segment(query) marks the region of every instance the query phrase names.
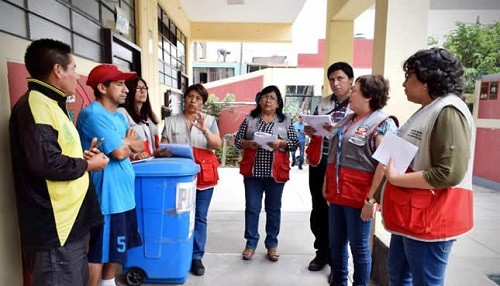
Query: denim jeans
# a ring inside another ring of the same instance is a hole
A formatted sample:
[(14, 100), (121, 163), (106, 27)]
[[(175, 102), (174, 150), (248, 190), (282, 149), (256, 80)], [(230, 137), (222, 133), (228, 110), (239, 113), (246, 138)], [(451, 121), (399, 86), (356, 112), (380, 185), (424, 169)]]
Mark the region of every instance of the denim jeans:
[(304, 156), (305, 142), (301, 142), (299, 141), (297, 150), (299, 150), (299, 160), (300, 161), (296, 162), (296, 149), (292, 154), (291, 152), (292, 158), (292, 162), (294, 166), (297, 162), (298, 164), (298, 166), (302, 166), (304, 162)]
[(449, 256), (454, 240), (437, 242), (425, 242), (416, 240), (398, 235), (392, 234), (389, 251), (388, 264), (388, 269), (390, 281), (390, 285), (395, 285), (433, 286), (444, 285), (445, 272)]
[(194, 238), (193, 252), (192, 259), (195, 260), (202, 260), (205, 252), (206, 239), (207, 235), (207, 216), (209, 207), (213, 193), (214, 188), (211, 188), (203, 190), (196, 190), (196, 208), (195, 215)]
[(332, 278), (336, 285), (348, 285), (348, 244), (350, 244), (351, 252), (353, 256), (354, 269), (353, 280), (353, 285), (369, 285), (372, 261), (370, 247), (370, 233), (372, 221), (362, 221), (360, 217), (361, 209), (354, 208), (335, 204), (330, 204), (329, 209), (329, 229), (330, 237), (331, 259)]
[(265, 199), (264, 199), (266, 215), (266, 237), (264, 242), (267, 249), (272, 248), (276, 248), (278, 245), (278, 240), (277, 238), (280, 230), (281, 210), (281, 202), (284, 183), (276, 183), (272, 177), (244, 177), (245, 195), (245, 230), (244, 237), (247, 241), (245, 246), (248, 248), (256, 249), (260, 237), (258, 231), (259, 217), (262, 207), (262, 202), (263, 194), (265, 194)]

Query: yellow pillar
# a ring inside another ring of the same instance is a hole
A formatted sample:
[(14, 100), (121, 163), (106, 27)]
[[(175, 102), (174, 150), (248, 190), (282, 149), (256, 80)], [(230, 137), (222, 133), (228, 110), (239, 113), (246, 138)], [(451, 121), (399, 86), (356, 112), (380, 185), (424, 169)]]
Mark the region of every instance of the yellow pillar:
[(325, 50), (324, 79), (322, 95), (325, 96), (331, 93), (327, 77), (327, 70), (330, 65), (335, 62), (342, 61), (352, 63), (354, 43), (353, 41), (354, 25), (354, 19), (335, 20), (335, 16), (342, 5), (341, 1), (335, 0), (327, 0), (327, 7), (326, 29)]
[(397, 116), (401, 124), (404, 123), (408, 118), (418, 107), (418, 106), (409, 102), (406, 98), (402, 84), (404, 80), (404, 74), (402, 69), (402, 65), (407, 58), (415, 52), (420, 49), (426, 48), (427, 38), (428, 13), (430, 0), (412, 1), (414, 0), (376, 0), (375, 25), (373, 58), (372, 63), (372, 72), (384, 75), (390, 82), (390, 99), (387, 106), (384, 110), (388, 113)]

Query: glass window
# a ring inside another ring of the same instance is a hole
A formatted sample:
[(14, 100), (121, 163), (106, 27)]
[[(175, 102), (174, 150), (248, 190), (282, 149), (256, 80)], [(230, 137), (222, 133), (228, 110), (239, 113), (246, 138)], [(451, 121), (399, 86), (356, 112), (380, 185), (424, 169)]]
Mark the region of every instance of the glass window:
[[(53, 0), (29, 0), (28, 3), (30, 11), (43, 17), (53, 21), (64, 27), (70, 27), (69, 8), (58, 2)], [(50, 9), (46, 8), (50, 6)]]
[(28, 16), (31, 29), (31, 39), (35, 40), (43, 38), (50, 38), (59, 40), (65, 43), (72, 44), (71, 37), (71, 32), (68, 30), (51, 22), (50, 22), (32, 14)]
[(73, 11), (72, 14), (72, 20), (73, 24), (72, 26), (75, 32), (76, 32), (93, 40), (97, 42), (101, 42), (101, 27), (85, 17)]
[(72, 1), (73, 6), (80, 9), (80, 10), (89, 15), (95, 19), (99, 20), (99, 4), (94, 0), (80, 0), (76, 1)]
[(94, 61), (98, 62), (102, 62), (103, 60), (101, 56), (101, 52), (102, 46), (97, 43), (84, 38), (77, 35), (75, 35), (74, 38), (74, 43), (73, 47), (72, 47), (75, 54), (84, 55), (88, 58)]
[(12, 34), (23, 37), (27, 37), (27, 32), (25, 18), (25, 12), (21, 9), (10, 4), (5, 2), (0, 2), (0, 30), (5, 31)]
[[(24, 0), (7, 0), (7, 1), (15, 4), (22, 7), (26, 6), (24, 4)], [(0, 10), (1, 11), (6, 11), (2, 9), (3, 10)], [(2, 7), (1, 5), (0, 7)]]
[(107, 28), (114, 28), (115, 24), (115, 15), (113, 11), (103, 6), (102, 7), (102, 16), (101, 23)]

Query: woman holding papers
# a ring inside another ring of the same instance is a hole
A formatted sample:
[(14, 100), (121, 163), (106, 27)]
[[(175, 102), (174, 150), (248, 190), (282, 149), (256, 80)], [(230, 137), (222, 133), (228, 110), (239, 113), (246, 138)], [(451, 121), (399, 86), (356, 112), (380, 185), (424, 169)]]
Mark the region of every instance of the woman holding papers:
[(279, 260), (278, 245), (278, 236), (280, 228), (282, 191), (285, 183), (289, 178), (289, 151), (293, 151), (297, 148), (298, 140), (290, 118), (283, 114), (283, 99), (279, 89), (275, 86), (266, 86), (256, 97), (257, 105), (244, 120), (239, 129), (235, 138), (235, 146), (243, 150), (243, 157), (240, 163), (240, 173), (244, 176), (245, 196), (246, 203), (245, 208), (245, 231), (244, 236), (247, 241), (241, 257), (245, 260), (252, 259), (259, 240), (258, 225), (262, 204), (262, 198), (265, 193), (266, 229), (266, 237), (264, 242), (267, 249), (267, 258), (271, 261)]
[(347, 285), (348, 275), (348, 244), (350, 244), (354, 265), (353, 285), (369, 285), (371, 268), (370, 235), (371, 226), (375, 211), (375, 203), (373, 199), (373, 195), (383, 176), (382, 166), (372, 156), (386, 132), (397, 133), (397, 121), (394, 117), (384, 114), (381, 110), (386, 104), (388, 99), (389, 83), (382, 75), (367, 75), (356, 78), (350, 98), (349, 105), (353, 113), (348, 115), (333, 128), (332, 132), (323, 189), (323, 195), (329, 203), (329, 223), (331, 258), (331, 268), (330, 285)]
[(137, 79), (125, 82), (129, 91), (124, 106), (116, 109), (124, 116), (128, 123), (130, 128), (137, 132), (138, 137), (144, 140), (144, 151), (133, 153), (131, 155), (131, 160), (137, 160), (149, 158), (153, 156), (169, 156), (168, 152), (164, 150), (162, 151), (158, 148), (159, 140), (157, 126), (159, 120), (152, 110), (148, 90), (149, 89), (145, 80), (141, 78), (137, 78)]
[(464, 71), (462, 65), (454, 55), (441, 47), (418, 51), (404, 62), (405, 80), (403, 84), (408, 100), (422, 106), (401, 128), (397, 135), (420, 148), (405, 174), (396, 173), (391, 160), (384, 172), (388, 181), (382, 196), (382, 213), (386, 229), (392, 233), (388, 261), (390, 285), (444, 285), (445, 271), (448, 259), (453, 243), (457, 237), (469, 231), (473, 225), (473, 212), (471, 144), (471, 136), (473, 128), (473, 119), (469, 110), (463, 99), (464, 88), (462, 78)]
[(218, 181), (218, 173), (217, 168), (219, 164), (216, 156), (214, 150), (219, 149), (222, 144), (216, 120), (213, 116), (203, 113), (200, 111), (208, 98), (208, 91), (200, 84), (195, 84), (188, 87), (184, 94), (184, 109), (182, 113), (165, 118), (165, 126), (162, 133), (161, 143), (186, 144), (192, 145), (195, 162), (199, 164), (201, 169), (197, 176), (196, 208), (195, 215), (194, 241), (191, 270), (193, 274), (199, 276), (205, 274), (205, 268), (202, 263), (206, 241), (207, 227), (207, 215), (214, 188)]

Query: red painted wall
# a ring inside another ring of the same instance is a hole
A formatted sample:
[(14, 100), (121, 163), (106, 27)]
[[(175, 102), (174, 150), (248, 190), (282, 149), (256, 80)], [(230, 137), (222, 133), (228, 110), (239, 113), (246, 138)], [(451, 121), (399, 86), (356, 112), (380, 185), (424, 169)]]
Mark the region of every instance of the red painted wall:
[[(354, 68), (371, 68), (372, 61), (373, 39), (360, 39), (356, 38), (354, 41), (354, 49), (353, 62), (352, 64)], [(318, 42), (318, 49), (316, 54), (298, 54), (297, 64), (298, 68), (323, 68), (325, 59), (324, 53), (325, 45), (325, 40), (321, 38)]]
[(372, 62), (373, 40), (369, 39), (354, 39), (354, 46), (353, 63), (353, 67), (356, 68), (371, 68)]
[(317, 54), (298, 54), (297, 63), (298, 68), (322, 68), (324, 64), (324, 52), (325, 40), (323, 39), (319, 39), (318, 42)]
[(476, 135), (476, 140), (473, 175), (485, 179), (500, 183), (500, 173), (498, 170), (498, 165), (500, 162), (500, 152), (497, 151), (500, 149), (500, 129), (481, 128), (477, 128)]
[[(235, 97), (235, 102), (242, 102), (255, 103), (255, 94), (263, 88), (263, 76), (259, 76), (252, 78), (207, 89), (209, 93), (212, 93), (221, 99), (225, 97), (227, 93), (232, 93)], [(219, 127), (220, 135), (223, 136), (227, 134), (236, 132), (247, 114), (253, 109), (255, 108), (255, 105), (242, 105), (237, 107), (232, 111), (222, 111), (219, 117), (218, 123)]]
[[(500, 75), (499, 77), (486, 80), (482, 80), (480, 98), (478, 106), (478, 119), (500, 119)], [(496, 87), (496, 93), (492, 89), (492, 82)], [(495, 98), (494, 94), (496, 94), (496, 98)]]
[[(26, 80), (29, 76), (24, 64), (12, 62), (7, 62), (8, 70), (8, 79), (11, 109), (17, 101), (27, 90), (27, 85)], [(82, 108), (86, 106), (95, 99), (92, 88), (85, 85), (87, 78), (86, 76), (80, 75), (79, 84), (76, 90), (76, 94), (72, 97), (68, 97), (67, 106), (68, 112), (76, 124), (78, 115)]]

